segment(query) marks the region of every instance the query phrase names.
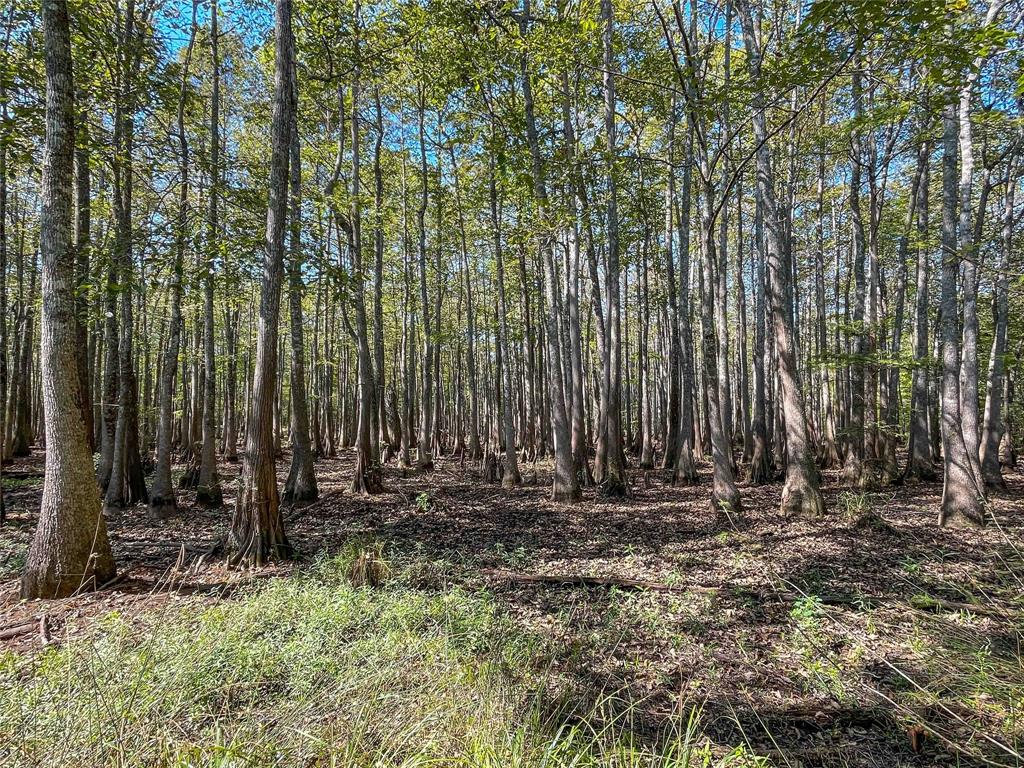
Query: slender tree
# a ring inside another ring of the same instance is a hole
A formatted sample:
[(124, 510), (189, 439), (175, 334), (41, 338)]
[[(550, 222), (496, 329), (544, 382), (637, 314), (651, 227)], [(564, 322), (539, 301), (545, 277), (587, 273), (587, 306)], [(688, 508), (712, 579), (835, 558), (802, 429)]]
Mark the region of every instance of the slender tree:
[(228, 536), (229, 562), (261, 565), (268, 560), (289, 557), (293, 551), (287, 539), (280, 509), (275, 467), (273, 417), (277, 374), (278, 323), (284, 252), (284, 240), (288, 198), (290, 141), (294, 105), (290, 74), (293, 48), (291, 0), (275, 0), (275, 74), (271, 134), (272, 140), (268, 206), (259, 310), (259, 331), (257, 337), (251, 404), (246, 421), (246, 447), (235, 507)]

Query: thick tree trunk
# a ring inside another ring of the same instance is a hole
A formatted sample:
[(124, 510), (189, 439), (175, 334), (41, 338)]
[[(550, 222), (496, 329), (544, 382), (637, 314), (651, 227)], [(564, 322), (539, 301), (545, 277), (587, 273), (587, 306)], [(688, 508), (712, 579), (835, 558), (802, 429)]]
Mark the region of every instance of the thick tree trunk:
[(713, 488), (710, 502), (713, 513), (731, 518), (741, 512), (740, 496), (735, 481), (730, 443), (723, 427), (717, 382), (719, 377), (715, 320), (714, 297), (715, 290), (714, 265), (716, 260), (713, 209), (713, 188), (706, 172), (707, 163), (704, 159), (701, 173), (706, 185), (703, 195), (701, 231), (703, 242), (702, 264), (703, 284), (701, 295), (701, 320), (703, 367), (707, 405), (707, 417), (712, 449), (714, 477)]
[(29, 551), (21, 583), (21, 598), (57, 598), (100, 585), (116, 574), (95, 482), (85, 416), (81, 407), (81, 390), (76, 359), (77, 323), (75, 308), (76, 266), (72, 240), (72, 204), (74, 133), (73, 77), (67, 4), (62, 0), (43, 0), (42, 13), (46, 77), (46, 134), (43, 163), (40, 244), (43, 261), (42, 293), (43, 298), (41, 366), (47, 449), (44, 485), (39, 520)]
[[(963, 293), (962, 297), (963, 327), (960, 379), (961, 418), (963, 438), (974, 478), (981, 479), (978, 374), (978, 346), (979, 326), (977, 312), (978, 271), (977, 267), (978, 251), (974, 236), (974, 220), (972, 195), (974, 162), (971, 117), (971, 99), (976, 75), (971, 73), (960, 92), (958, 113), (960, 166), (959, 197), (960, 209), (958, 227)], [(983, 206), (977, 213), (979, 221), (984, 215)]]

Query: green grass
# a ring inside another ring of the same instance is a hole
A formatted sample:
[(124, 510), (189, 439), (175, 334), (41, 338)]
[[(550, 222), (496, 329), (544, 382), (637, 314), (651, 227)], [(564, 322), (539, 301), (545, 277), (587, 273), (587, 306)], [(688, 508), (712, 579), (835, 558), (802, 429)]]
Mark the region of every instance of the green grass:
[(4, 475), (0, 480), (3, 490), (41, 489), (43, 485), (44, 479), (42, 475), (36, 475), (25, 477), (13, 477)]
[[(3, 765), (162, 766), (453, 766), (489, 768), (524, 766), (602, 766), (680, 768), (713, 764), (708, 744), (696, 745), (696, 717), (674, 724), (658, 748), (635, 742), (625, 724), (594, 711), (569, 719), (545, 691), (545, 648), (540, 639), (512, 623), (488, 595), (451, 588), (435, 592), (416, 588), (420, 568), (393, 566), (389, 582), (378, 588), (354, 588), (347, 578), (354, 557), (351, 553), (321, 562), (295, 576), (274, 580), (231, 600), (200, 608), (194, 603), (130, 617), (111, 612), (78, 638), (34, 656), (0, 655), (0, 761)], [(724, 758), (728, 765), (760, 765), (742, 748)]]

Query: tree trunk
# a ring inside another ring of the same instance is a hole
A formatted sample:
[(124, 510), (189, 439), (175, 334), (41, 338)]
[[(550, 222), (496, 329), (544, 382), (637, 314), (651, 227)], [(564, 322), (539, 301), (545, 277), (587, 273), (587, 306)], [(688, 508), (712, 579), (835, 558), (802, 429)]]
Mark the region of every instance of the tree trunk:
[(918, 364), (914, 368), (912, 376), (910, 427), (907, 464), (903, 476), (931, 482), (936, 479), (930, 424), (929, 380), (931, 376), (930, 366), (926, 363), (930, 353), (929, 310), (929, 295), (931, 258), (927, 243), (928, 229), (928, 204), (929, 170), (928, 159), (931, 154), (929, 142), (922, 142), (918, 150), (922, 176), (917, 190), (918, 198), (916, 209), (917, 228), (916, 283), (913, 355)]
[(110, 479), (106, 489), (105, 504), (110, 507), (128, 507), (148, 500), (140, 452), (138, 422), (138, 391), (135, 365), (133, 289), (134, 285), (133, 218), (133, 186), (134, 116), (138, 97), (134, 88), (141, 59), (141, 39), (138, 33), (133, 4), (129, 2), (123, 34), (118, 43), (118, 64), (121, 81), (121, 91), (116, 97), (113, 137), (114, 154), (113, 175), (114, 218), (116, 227), (115, 247), (120, 304), (120, 330), (117, 353), (117, 408)]
[(960, 336), (957, 307), (957, 286), (962, 252), (957, 247), (957, 180), (956, 176), (958, 128), (955, 104), (944, 108), (943, 119), (942, 227), (941, 318), (942, 376), (940, 420), (944, 469), (944, 487), (938, 522), (942, 525), (961, 519), (981, 526), (985, 521), (984, 496), (970, 461), (963, 431), (960, 391)]
[(753, 124), (757, 149), (758, 194), (764, 206), (765, 239), (775, 346), (778, 354), (782, 405), (786, 431), (786, 480), (782, 494), (781, 510), (785, 514), (816, 516), (824, 514), (824, 504), (820, 491), (816, 463), (810, 444), (802, 390), (797, 365), (793, 323), (793, 301), (790, 283), (792, 253), (783, 231), (783, 215), (775, 196), (775, 187), (769, 149), (762, 94), (759, 90), (761, 75), (761, 52), (755, 33), (754, 23), (748, 0), (740, 0), (739, 7), (750, 74), (755, 83)]
[(72, 241), (72, 204), (74, 133), (73, 77), (67, 4), (64, 0), (43, 0), (42, 13), (46, 77), (46, 128), (41, 195), (40, 248), (43, 260), (42, 292), (43, 298), (41, 365), (47, 448), (43, 493), (38, 524), (28, 553), (20, 591), (22, 598), (60, 598), (103, 583), (116, 574), (95, 482), (85, 416), (81, 407), (81, 391), (76, 356), (78, 342), (75, 300), (76, 264)]
[(189, 217), (189, 147), (184, 124), (184, 113), (190, 67), (197, 29), (196, 20), (198, 0), (193, 0), (189, 41), (184, 56), (178, 102), (176, 127), (179, 152), (179, 173), (180, 177), (176, 231), (175, 253), (169, 287), (170, 299), (170, 315), (167, 344), (161, 368), (158, 407), (159, 411), (156, 465), (149, 507), (151, 513), (158, 519), (165, 519), (178, 511), (171, 475), (171, 450), (173, 401), (180, 343), (182, 275), (185, 250), (187, 246)]
[(275, 84), (272, 119), (272, 149), (270, 167), (269, 194), (254, 378), (252, 385), (252, 404), (246, 420), (246, 448), (235, 506), (228, 537), (230, 563), (259, 566), (271, 559), (288, 557), (293, 553), (285, 535), (283, 518), (280, 510), (275, 468), (273, 420), (277, 366), (278, 327), (288, 195), (290, 138), (293, 110), (291, 71), (293, 44), (291, 25), (292, 0), (275, 0)]
[(220, 238), (219, 206), (220, 184), (220, 134), (219, 130), (220, 96), (220, 64), (218, 42), (219, 33), (217, 0), (211, 0), (211, 28), (212, 88), (210, 122), (210, 182), (207, 227), (207, 258), (204, 279), (204, 366), (205, 372), (202, 423), (202, 445), (196, 497), (198, 503), (211, 507), (217, 507), (223, 504), (222, 490), (217, 470), (216, 441), (216, 387), (214, 301), (214, 278)]
[[(543, 230), (538, 240), (543, 262), (545, 296), (548, 310), (545, 327), (547, 384), (550, 406), (555, 466), (552, 495), (556, 501), (574, 502), (580, 498), (579, 482), (574, 471), (570, 432), (561, 369), (561, 351), (558, 340), (556, 308), (557, 281), (555, 273), (552, 233)], [(547, 227), (548, 199), (534, 111), (533, 95), (527, 54), (524, 49), (521, 59), (521, 73), (527, 137), (531, 155), (534, 194), (542, 227)], [(530, 12), (530, 0), (524, 0), (519, 23), (521, 38), (526, 39)]]
[(382, 303), (384, 242), (384, 195), (383, 174), (381, 160), (384, 129), (382, 108), (379, 87), (375, 87), (374, 91), (376, 126), (374, 152), (374, 299), (373, 307), (374, 326), (374, 367), (376, 375), (376, 401), (378, 410), (379, 442), (387, 461), (393, 455), (394, 449), (392, 442), (394, 436), (389, 435), (385, 389), (383, 307)]
[(994, 331), (988, 369), (981, 459), (982, 480), (987, 488), (1005, 488), (1005, 481), (1002, 476), (999, 455), (999, 447), (1005, 425), (1003, 419), (1003, 384), (1007, 336), (1008, 314), (1008, 277), (1009, 261), (1013, 246), (1014, 192), (1017, 183), (1012, 162), (1007, 174), (1002, 229), (1002, 240), (997, 267), (992, 305)]
[(683, 169), (675, 215), (679, 246), (679, 267), (678, 308), (681, 370), (680, 395), (679, 448), (673, 474), (673, 485), (693, 485), (699, 481), (694, 458), (695, 433), (694, 404), (694, 348), (690, 314), (690, 278), (691, 268), (690, 245), (691, 213), (691, 188), (694, 147), (693, 125), (691, 118), (687, 117), (686, 140), (684, 146)]
[[(860, 487), (871, 485), (871, 472), (865, 461), (865, 372), (864, 357), (867, 352), (867, 339), (864, 331), (866, 290), (864, 223), (860, 202), (861, 188), (861, 168), (863, 160), (861, 129), (857, 124), (853, 129), (850, 195), (850, 205), (853, 222), (853, 269), (855, 284), (855, 299), (853, 322), (855, 338), (855, 358), (850, 364), (850, 407), (847, 420), (849, 437), (843, 475), (848, 484)], [(863, 117), (862, 73), (857, 68), (852, 75), (852, 86), (855, 117), (858, 121)]]
[(377, 413), (375, 378), (370, 348), (367, 316), (364, 295), (365, 275), (362, 259), (362, 241), (360, 189), (360, 139), (358, 113), (360, 89), (359, 45), (360, 2), (355, 0), (355, 24), (356, 28), (355, 51), (356, 65), (352, 90), (352, 177), (350, 227), (351, 258), (355, 289), (352, 293), (356, 319), (356, 336), (358, 363), (358, 417), (356, 451), (356, 462), (351, 489), (355, 493), (370, 494), (382, 491), (379, 460), (374, 444), (377, 439), (374, 422)]
[(433, 389), (433, 339), (431, 329), (431, 312), (427, 286), (426, 233), (425, 219), (428, 201), (428, 181), (425, 136), (425, 96), (421, 84), (418, 107), (418, 135), (420, 155), (421, 195), (417, 213), (420, 302), (422, 316), (424, 357), (421, 374), (420, 415), (418, 436), (417, 465), (421, 471), (429, 471), (433, 469), (431, 449), (433, 409), (432, 405)]
[[(288, 289), (291, 353), (291, 442), (292, 454), (290, 467), (283, 491), (283, 502), (290, 504), (315, 501), (319, 496), (314, 467), (314, 457), (311, 446), (305, 373), (305, 350), (302, 305), (303, 286), (302, 273), (303, 258), (301, 239), (301, 157), (297, 117), (293, 112), (290, 136), (290, 204)], [(297, 94), (292, 94), (297, 106)]]
[[(504, 257), (502, 242), (501, 211), (499, 205), (497, 190), (497, 173), (494, 150), (489, 153), (489, 196), (492, 232), (497, 279), (498, 325), (499, 336), (498, 343), (503, 363), (501, 367), (503, 380), (504, 395), (501, 399), (501, 415), (504, 444), (505, 464), (502, 476), (502, 487), (509, 489), (519, 484), (522, 480), (518, 465), (512, 407), (513, 383), (506, 300)], [(493, 125), (492, 119), (492, 143), (496, 144)]]
[(601, 0), (601, 12), (604, 23), (603, 42), (603, 63), (604, 119), (607, 189), (607, 205), (605, 226), (607, 235), (606, 274), (607, 317), (608, 327), (603, 362), (606, 371), (605, 378), (608, 384), (607, 410), (605, 414), (608, 456), (601, 491), (606, 495), (616, 497), (628, 495), (628, 485), (624, 461), (621, 414), (622, 366), (619, 225), (617, 203), (617, 186), (614, 166), (616, 147), (614, 56), (613, 47), (614, 14), (611, 0)]

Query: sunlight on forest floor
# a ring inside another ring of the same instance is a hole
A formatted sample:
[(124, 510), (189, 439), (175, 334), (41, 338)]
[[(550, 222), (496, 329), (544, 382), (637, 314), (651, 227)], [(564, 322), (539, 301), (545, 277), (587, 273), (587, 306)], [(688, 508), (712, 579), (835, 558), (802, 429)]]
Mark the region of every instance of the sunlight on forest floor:
[[(36, 631), (9, 639), (0, 663), (0, 753), (5, 765), (570, 766), (852, 766), (1015, 765), (1024, 740), (1024, 669), (1021, 662), (1024, 567), (1019, 511), (1024, 477), (1009, 474), (1010, 490), (993, 498), (1001, 528), (940, 530), (933, 523), (940, 485), (921, 485), (853, 495), (830, 481), (825, 490), (831, 514), (825, 521), (788, 521), (776, 513), (779, 485), (743, 489), (746, 516), (733, 526), (706, 509), (706, 487), (674, 488), (638, 474), (628, 501), (602, 499), (589, 489), (583, 505), (552, 505), (543, 484), (506, 492), (480, 482), (476, 468), (443, 461), (432, 476), (389, 474), (387, 493), (363, 500), (343, 492), (350, 457), (318, 462), (322, 500), (287, 514), (289, 533), (304, 559), (247, 575), (202, 557), (226, 523), (226, 509), (198, 511), (183, 493), (183, 515), (163, 525), (148, 521), (142, 508), (115, 514), (109, 522), (122, 580), (97, 593), (52, 603), (16, 601), (16, 573), (38, 501), (35, 457), (5, 483), (11, 523), (0, 532), (0, 629), (46, 616), (53, 640), (44, 646)], [(235, 467), (225, 467), (225, 491), (230, 503)], [(589, 584), (557, 582), (569, 575), (591, 577)]]

